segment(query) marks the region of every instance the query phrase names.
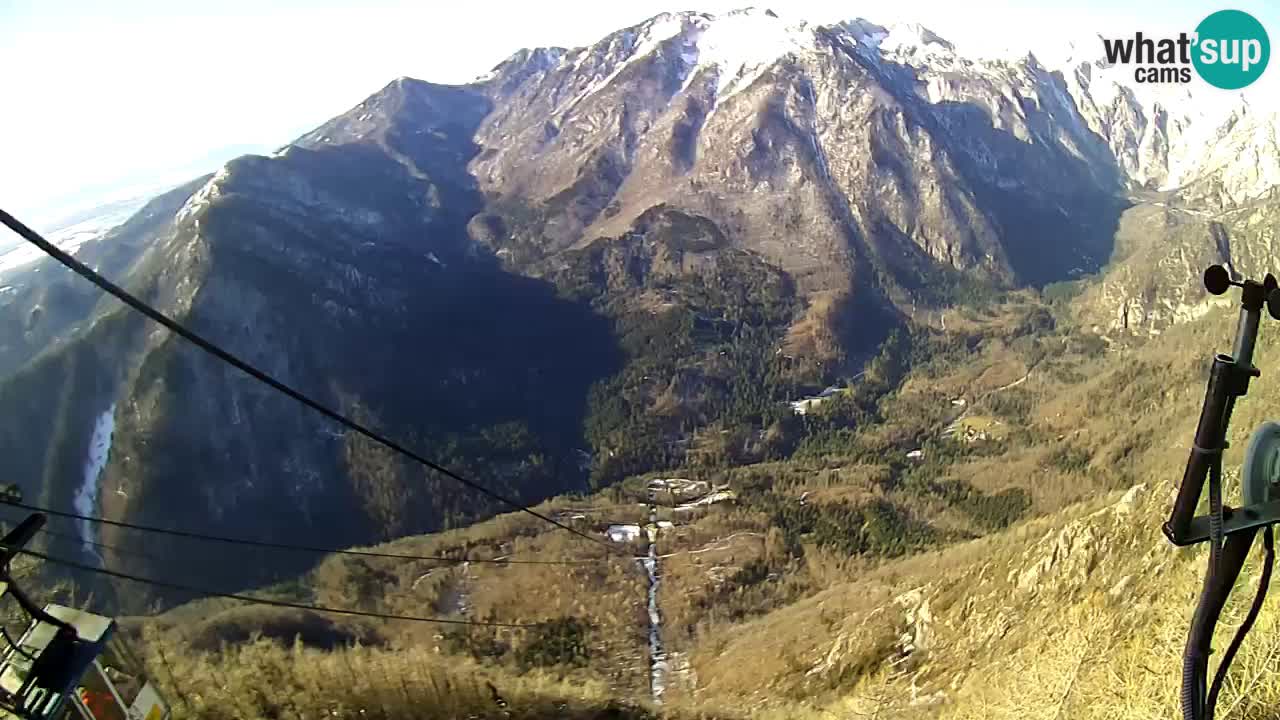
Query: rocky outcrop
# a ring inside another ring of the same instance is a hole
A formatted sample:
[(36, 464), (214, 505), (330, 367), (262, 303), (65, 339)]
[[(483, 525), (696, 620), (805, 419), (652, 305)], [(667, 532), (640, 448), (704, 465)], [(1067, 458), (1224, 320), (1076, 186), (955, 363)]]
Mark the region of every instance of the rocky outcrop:
[(902, 609), (904, 616), (904, 629), (899, 639), (899, 651), (904, 658), (923, 652), (927, 652), (931, 644), (933, 629), (933, 619), (929, 605), (929, 600), (925, 593), (925, 588), (918, 588), (894, 598), (894, 603)]
[(1131, 514), (1143, 490), (1144, 486), (1134, 486), (1115, 504), (1072, 522), (1057, 530), (1048, 533), (1026, 553), (1021, 568), (1016, 567), (1010, 572), (1008, 580), (1021, 592), (1034, 595), (1048, 585), (1058, 592), (1064, 587), (1080, 587), (1087, 581), (1097, 564), (1099, 557), (1106, 554), (1109, 549), (1110, 524), (1122, 520)]

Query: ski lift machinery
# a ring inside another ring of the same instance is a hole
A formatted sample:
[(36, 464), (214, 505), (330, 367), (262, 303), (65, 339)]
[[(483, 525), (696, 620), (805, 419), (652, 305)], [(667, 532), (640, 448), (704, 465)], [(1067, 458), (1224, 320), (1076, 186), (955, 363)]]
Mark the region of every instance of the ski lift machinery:
[(108, 617), (56, 604), (36, 605), (15, 583), (10, 572), (10, 563), (46, 521), (44, 514), (32, 514), (0, 540), (0, 596), (13, 597), (30, 621), (25, 631), (16, 640), (0, 626), (0, 648), (0, 720), (167, 720), (170, 711), (153, 685), (147, 682), (141, 671), (141, 664), (115, 635), (116, 622)]
[[(1247, 393), (1250, 380), (1262, 373), (1251, 363), (1263, 306), (1274, 319), (1280, 320), (1280, 292), (1276, 278), (1268, 272), (1263, 282), (1233, 279), (1225, 267), (1216, 264), (1205, 271), (1203, 281), (1207, 292), (1221, 296), (1234, 287), (1241, 288), (1241, 305), (1232, 355), (1218, 354), (1213, 358), (1205, 398), (1187, 465), (1169, 520), (1162, 526), (1166, 536), (1177, 547), (1204, 542), (1210, 543), (1209, 564), (1184, 651), (1180, 700), (1183, 720), (1213, 720), (1215, 705), (1228, 668), (1260, 610), (1274, 563), (1273, 525), (1280, 522), (1280, 423), (1266, 422), (1255, 430), (1247, 447), (1240, 475), (1242, 507), (1225, 507), (1222, 501), (1222, 454), (1227, 446), (1227, 431), (1235, 401)], [(1209, 657), (1216, 624), (1259, 530), (1263, 533), (1264, 562), (1256, 598), (1218, 664), (1212, 684), (1206, 687)], [(1209, 513), (1195, 515), (1207, 480)]]

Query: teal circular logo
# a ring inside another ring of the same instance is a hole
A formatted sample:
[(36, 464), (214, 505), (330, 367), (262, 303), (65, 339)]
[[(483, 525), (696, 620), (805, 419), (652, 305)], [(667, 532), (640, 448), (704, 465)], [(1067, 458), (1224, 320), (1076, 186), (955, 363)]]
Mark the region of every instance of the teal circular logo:
[(1270, 52), (1269, 38), (1262, 24), (1248, 13), (1237, 10), (1222, 10), (1209, 15), (1196, 28), (1197, 38), (1192, 60), (1197, 72), (1205, 81), (1218, 88), (1232, 90), (1246, 87), (1259, 78), (1268, 64)]

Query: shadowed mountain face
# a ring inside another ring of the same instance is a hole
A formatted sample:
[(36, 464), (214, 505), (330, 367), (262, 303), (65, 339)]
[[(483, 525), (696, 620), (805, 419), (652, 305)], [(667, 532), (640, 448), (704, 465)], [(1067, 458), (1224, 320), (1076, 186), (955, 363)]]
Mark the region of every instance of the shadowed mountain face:
[[(973, 61), (924, 28), (882, 28), (863, 21), (825, 27), (789, 24), (765, 11), (726, 14), (668, 13), (582, 48), (521, 50), (471, 86), (448, 87), (402, 78), (270, 157), (246, 156), (149, 204), (129, 222), (82, 247), (81, 258), (211, 339), (291, 385), (501, 492), (530, 501), (688, 462), (741, 463), (786, 455), (787, 400), (851, 373), (907, 318), (990, 289), (1044, 285), (1123, 266), (1144, 272), (1144, 252), (1114, 245), (1134, 216), (1126, 191), (1177, 176), (1191, 197), (1254, 208), (1265, 155), (1253, 156), (1254, 171), (1217, 156), (1199, 165), (1164, 147), (1184, 136), (1190, 123), (1122, 92), (1105, 95), (1087, 63), (1069, 73), (1047, 70), (1032, 56), (1010, 61)], [(140, 319), (46, 261), (0, 275), (0, 469), (34, 500), (118, 519), (314, 545), (355, 545), (469, 521), (499, 507), (326, 421)], [(174, 573), (200, 566), (203, 582), (239, 588), (297, 568), (308, 558), (236, 561), (197, 545), (158, 559), (137, 535), (86, 527), (73, 530), (124, 549), (101, 557), (107, 565)], [(1113, 316), (1124, 299), (1102, 286), (1081, 317)], [(1169, 220), (1166, 231), (1184, 233), (1194, 247), (1200, 230)], [(63, 545), (63, 554), (98, 555), (92, 545)]]
[[(243, 157), (167, 208), (167, 221), (128, 267), (102, 265), (103, 272), (128, 279), (128, 287), (185, 324), (283, 381), (502, 493), (527, 501), (587, 486), (579, 460), (589, 385), (615, 368), (618, 355), (607, 322), (582, 303), (561, 299), (549, 283), (508, 273), (470, 249), (463, 226), (483, 201), (462, 169), (475, 148), (468, 140), (487, 103), (474, 93), (398, 81), (371, 100), (370, 112), (383, 112), (377, 134), (343, 138), (337, 131), (301, 141), (277, 157)], [(3, 468), (34, 500), (135, 522), (318, 545), (343, 546), (440, 528), (502, 509), (492, 502), (362, 439), (105, 300), (77, 334), (37, 356), (3, 385)], [(124, 554), (148, 549), (146, 536), (92, 527), (90, 537), (124, 549), (105, 558), (112, 565), (170, 573), (223, 587), (243, 586), (314, 560), (306, 556), (227, 562), (226, 547), (182, 546), (159, 558)], [(105, 414), (110, 458), (93, 468), (94, 429)], [(55, 549), (66, 555), (93, 550), (65, 544)]]

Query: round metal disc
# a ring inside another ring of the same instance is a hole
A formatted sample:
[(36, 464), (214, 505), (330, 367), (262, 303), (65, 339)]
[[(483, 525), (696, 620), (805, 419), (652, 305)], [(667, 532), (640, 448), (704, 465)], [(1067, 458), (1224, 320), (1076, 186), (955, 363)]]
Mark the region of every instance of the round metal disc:
[(1205, 288), (1212, 294), (1216, 295), (1220, 295), (1226, 292), (1230, 286), (1230, 276), (1226, 268), (1221, 265), (1213, 265), (1205, 270), (1203, 279)]
[(1242, 494), (1245, 507), (1265, 502), (1269, 499), (1271, 487), (1280, 481), (1280, 422), (1266, 422), (1259, 426), (1252, 435), (1246, 451), (1241, 474)]

